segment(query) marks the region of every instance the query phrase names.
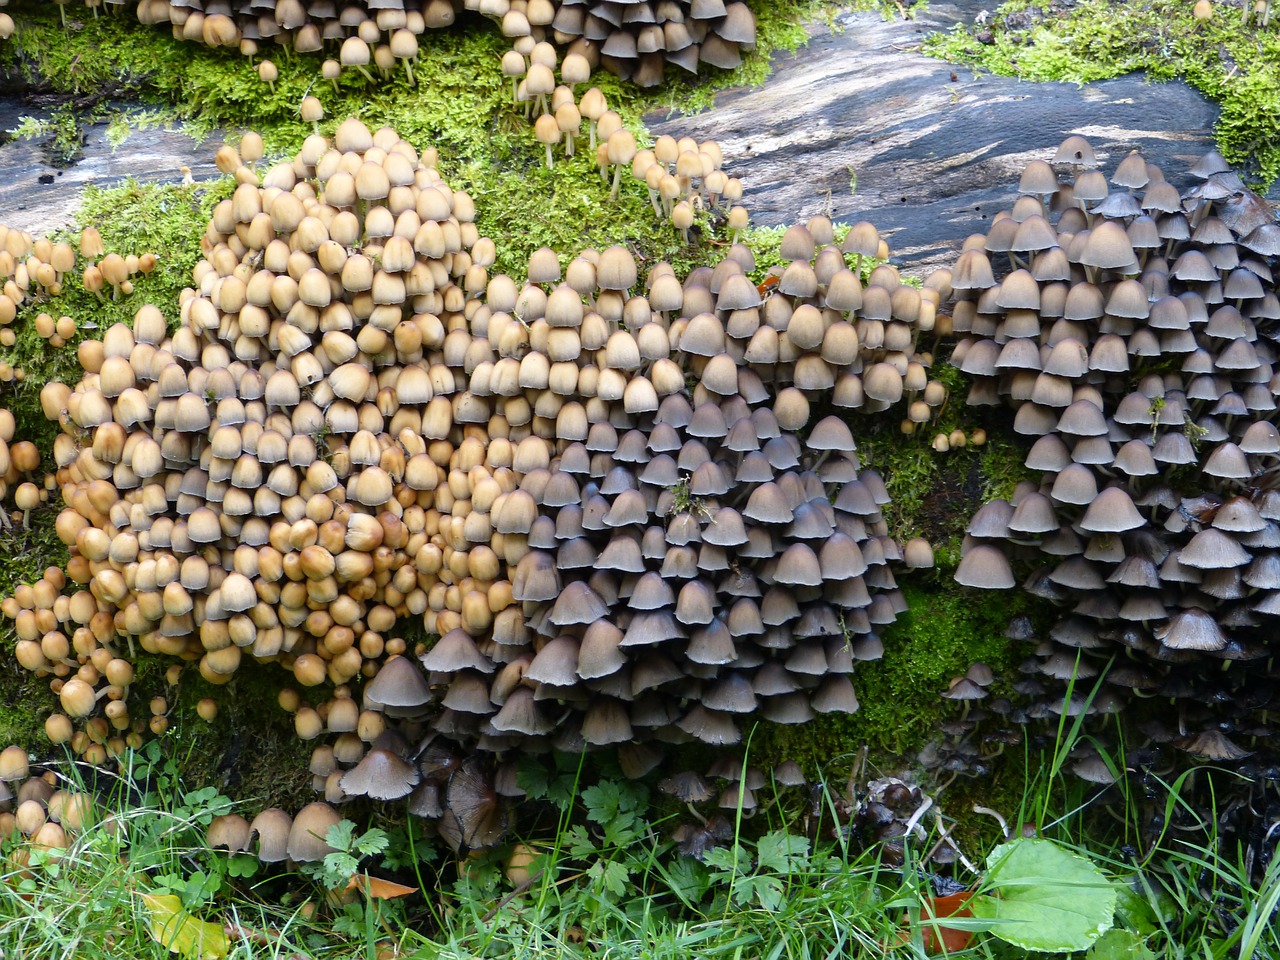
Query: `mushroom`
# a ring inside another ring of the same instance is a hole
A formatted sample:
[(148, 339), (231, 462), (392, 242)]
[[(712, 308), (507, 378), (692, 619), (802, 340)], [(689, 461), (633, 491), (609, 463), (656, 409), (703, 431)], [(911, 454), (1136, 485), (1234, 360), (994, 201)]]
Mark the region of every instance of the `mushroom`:
[[(334, 851), (326, 839), (331, 827), (336, 826), (341, 819), (332, 806), (323, 802), (315, 802), (306, 805), (296, 814), (288, 831), (286, 846), (288, 858), (298, 863), (318, 861)], [(264, 859), (260, 851), (260, 859)]]

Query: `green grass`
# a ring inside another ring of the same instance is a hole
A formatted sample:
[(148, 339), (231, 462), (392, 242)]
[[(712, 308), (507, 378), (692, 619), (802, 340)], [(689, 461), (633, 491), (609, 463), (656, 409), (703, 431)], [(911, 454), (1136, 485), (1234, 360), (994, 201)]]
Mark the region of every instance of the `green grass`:
[[(357, 956), (340, 938), (326, 937), (323, 928), (302, 921), (299, 896), (292, 908), (250, 895), (250, 884), (271, 885), (279, 872), (241, 857), (238, 862), (204, 848), (204, 832), (212, 817), (232, 811), (232, 803), (214, 788), (186, 789), (175, 774), (177, 767), (154, 748), (146, 754), (127, 755), (121, 778), (100, 775), (94, 784), (81, 782), (73, 765), (54, 763), (49, 769), (58, 775), (61, 788), (89, 796), (91, 811), (86, 827), (64, 851), (35, 852), (17, 836), (2, 841), (6, 860), (0, 890), (0, 949), (8, 956), (55, 960), (73, 956), (87, 960), (127, 956), (140, 960), (173, 956), (154, 934), (163, 932), (146, 897), (177, 896), (183, 906), (173, 933), (189, 932), (212, 917), (212, 931), (226, 931), (226, 957), (239, 958), (283, 957), (328, 946), (329, 956)], [(18, 854), (29, 861), (24, 868)]]
[[(941, 868), (924, 860), (965, 812), (946, 794), (926, 814), (920, 835), (889, 848), (854, 826), (872, 775), (835, 760), (823, 766), (814, 791), (765, 785), (755, 815), (702, 803), (700, 816), (719, 817), (720, 837), (700, 858), (681, 854), (674, 836), (700, 826), (696, 816), (643, 783), (595, 777), (574, 757), (537, 776), (526, 762), (522, 780), (545, 825), (519, 839), (529, 856), (520, 875), (508, 865), (516, 841), (459, 862), (391, 817), (367, 831), (352, 823), (329, 832), (338, 853), (297, 873), (204, 849), (201, 836), (210, 819), (233, 808), (216, 789), (184, 786), (171, 738), (127, 759), (123, 780), (94, 783), (96, 818), (58, 861), (38, 855), (27, 876), (13, 853), (25, 845), (13, 837), (3, 843), (8, 865), (0, 889), (0, 947), (8, 956), (160, 959), (170, 954), (153, 936), (157, 895), (177, 897), (180, 924), (205, 924), (227, 933), (226, 954), (232, 958), (413, 956), (425, 958), (748, 957), (922, 957), (931, 924), (921, 910), (939, 877), (954, 877), (954, 885), (1017, 893), (994, 876), (982, 881), (982, 865), (1003, 839), (994, 817), (981, 818), (989, 829), (959, 841), (960, 863)], [(1280, 899), (1280, 865), (1252, 861), (1219, 830), (1216, 810), (1194, 818), (1186, 812), (1209, 787), (1210, 768), (1168, 784), (1150, 778), (1145, 792), (1101, 791), (1066, 774), (1061, 761), (1092, 737), (1082, 725), (1068, 725), (1044, 753), (1030, 753), (1021, 791), (1003, 800), (981, 798), (1013, 829), (1030, 820), (1057, 846), (1100, 866), (1118, 905), (1100, 957), (1275, 957), (1280, 946), (1271, 917)], [(956, 920), (947, 925), (974, 933), (973, 943), (951, 956), (1000, 960), (1026, 955), (1001, 939), (1021, 933), (997, 920)], [(356, 869), (404, 882), (420, 891), (403, 900), (336, 899), (328, 893)], [(1152, 830), (1146, 820), (1153, 809), (1165, 816), (1166, 828)], [(1226, 792), (1237, 775), (1223, 773), (1215, 787)], [(904, 821), (921, 800), (910, 800), (898, 815)], [(109, 818), (124, 830), (102, 827)]]
[[(999, 75), (1039, 81), (1065, 81), (1083, 84), (1144, 70), (1153, 82), (1183, 79), (1222, 107), (1215, 131), (1220, 151), (1231, 163), (1242, 165), (1252, 181), (1266, 188), (1280, 176), (1280, 32), (1274, 22), (1265, 30), (1253, 25), (1242, 27), (1239, 7), (1219, 2), (1210, 21), (1196, 21), (1192, 15), (1193, 4), (1184, 0), (1087, 0), (1061, 9), (1039, 2), (1012, 0), (998, 8), (983, 28), (960, 24), (949, 33), (932, 35), (925, 42), (925, 52)], [(1036, 22), (1027, 30), (1008, 30), (1004, 17), (1030, 11)], [(991, 43), (978, 42), (976, 34), (985, 29), (992, 33)]]

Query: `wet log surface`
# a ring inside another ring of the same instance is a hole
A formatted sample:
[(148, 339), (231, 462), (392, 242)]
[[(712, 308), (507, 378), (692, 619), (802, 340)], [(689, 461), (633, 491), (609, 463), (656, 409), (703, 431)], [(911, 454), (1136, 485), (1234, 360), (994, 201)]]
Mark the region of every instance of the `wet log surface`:
[[(110, 186), (131, 177), (141, 181), (182, 182), (181, 166), (188, 166), (197, 180), (219, 176), (212, 157), (219, 141), (201, 143), (180, 129), (160, 129), (132, 130), (121, 145), (113, 147), (108, 136), (108, 124), (86, 125), (81, 159), (63, 169), (51, 166), (43, 138), (0, 140), (0, 222), (35, 233), (46, 234), (71, 222), (86, 185)], [(0, 95), (0, 132), (17, 128), (23, 116), (46, 119), (50, 112), (20, 98)]]
[[(1085, 134), (1111, 163), (1136, 146), (1174, 178), (1211, 145), (1216, 108), (1184, 83), (1148, 84), (1140, 75), (1089, 85), (1035, 84), (984, 76), (921, 55), (917, 48), (927, 32), (973, 16), (982, 4), (961, 0), (959, 4), (934, 4), (912, 21), (885, 21), (873, 14), (845, 15), (837, 32), (816, 24), (810, 45), (776, 62), (774, 73), (763, 88), (725, 92), (711, 111), (695, 116), (649, 117), (652, 130), (720, 140), (732, 171), (746, 183), (745, 201), (758, 225), (786, 223), (828, 210), (838, 221), (872, 220), (889, 239), (899, 267), (917, 275), (948, 260), (967, 234), (983, 230), (991, 215), (1011, 204), (1018, 171), (1029, 158), (1046, 156), (1071, 131)], [(152, 129), (132, 132), (122, 146), (112, 149), (105, 124), (87, 127), (82, 159), (63, 171), (49, 165), (41, 142), (16, 139), (0, 145), (0, 219), (33, 232), (47, 232), (70, 221), (85, 183), (108, 185), (126, 178), (179, 181), (179, 167), (188, 165), (197, 179), (216, 175), (211, 149), (179, 130)], [(0, 130), (13, 129), (23, 115), (41, 116), (43, 111), (18, 97), (0, 97)]]
[(1188, 165), (1210, 148), (1217, 107), (1184, 83), (1151, 84), (1140, 75), (1087, 85), (1025, 82), (973, 72), (920, 54), (917, 49), (927, 33), (973, 17), (985, 4), (964, 0), (957, 3), (933, 3), (914, 20), (886, 22), (871, 13), (841, 17), (839, 33), (818, 25), (808, 46), (774, 63), (774, 72), (762, 89), (726, 91), (712, 110), (692, 117), (649, 117), (653, 132), (717, 139), (731, 162), (727, 170), (745, 181), (744, 202), (757, 225), (776, 225), (826, 212), (839, 222), (872, 221), (889, 241), (897, 266), (916, 275), (948, 262), (968, 234), (985, 231), (991, 216), (1012, 204), (1020, 170), (1030, 158), (1049, 159), (1061, 140), (1071, 133), (1085, 134), (1108, 169), (1135, 147), (1177, 183)]

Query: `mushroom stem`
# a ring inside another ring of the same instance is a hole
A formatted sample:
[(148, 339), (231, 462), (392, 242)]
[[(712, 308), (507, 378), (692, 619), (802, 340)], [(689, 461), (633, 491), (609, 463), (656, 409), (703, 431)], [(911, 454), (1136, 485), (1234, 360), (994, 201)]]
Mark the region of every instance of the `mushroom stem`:
[(614, 173), (610, 195), (610, 200), (617, 200), (620, 189), (620, 183), (622, 168), (622, 163), (614, 164)]
[(589, 144), (590, 150), (594, 152), (596, 148), (596, 124), (594, 119), (588, 118), (589, 136)]
[(518, 107), (519, 103), (518, 96), (518, 80), (515, 76), (511, 77), (512, 92), (513, 106)]
[(546, 157), (546, 161), (548, 169), (553, 169), (553, 161), (552, 148), (550, 144), (545, 144)]
[(30, 513), (30, 509), (23, 509), (23, 528), (28, 531), (30, 530), (29, 517)]
[(689, 811), (699, 822), (705, 826), (707, 822), (706, 818), (696, 810), (692, 802), (687, 802), (686, 806)]
[(923, 836), (923, 828), (920, 827), (920, 823), (924, 816), (933, 806), (934, 802), (933, 798), (926, 796), (920, 805), (906, 822), (903, 829), (903, 837), (909, 837), (915, 830), (919, 827)]
[(373, 77), (363, 65), (356, 64), (356, 69), (367, 79), (369, 83), (376, 83)]
[(564, 141), (566, 157), (570, 157), (574, 155), (574, 141), (572, 133), (566, 130), (564, 137)]
[(65, 12), (65, 3), (59, 3), (58, 6), (62, 24), (64, 31), (67, 29), (67, 24)]
[(973, 812), (989, 816), (995, 819), (999, 825), (1003, 835), (1006, 839), (1011, 835), (1006, 819), (997, 811), (991, 808), (979, 805), (973, 805)]
[(273, 95), (275, 91), (274, 81), (268, 81), (269, 88)]
[(976, 874), (980, 873), (979, 869), (967, 858), (957, 843), (950, 835), (950, 829), (944, 821), (941, 811), (935, 809), (934, 814), (939, 837), (924, 859), (927, 863), (932, 857), (944, 844), (952, 848), (963, 866), (972, 873)]
[(416, 83), (409, 59), (407, 57), (403, 62), (409, 85), (414, 86), (417, 84)]
[(313, 133), (318, 136), (319, 134), (318, 121), (313, 121)]
[(661, 219), (662, 217), (662, 212), (659, 203), (657, 191), (649, 189), (650, 200), (656, 216)]

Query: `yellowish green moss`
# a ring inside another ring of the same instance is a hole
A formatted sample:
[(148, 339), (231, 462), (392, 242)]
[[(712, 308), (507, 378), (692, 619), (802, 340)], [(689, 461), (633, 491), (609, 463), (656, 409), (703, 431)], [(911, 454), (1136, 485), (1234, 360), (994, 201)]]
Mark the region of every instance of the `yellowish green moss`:
[(857, 714), (825, 716), (797, 728), (762, 723), (755, 740), (762, 757), (795, 759), (809, 770), (868, 747), (870, 760), (887, 770), (904, 761), (910, 763), (916, 751), (931, 737), (937, 724), (955, 712), (940, 696), (950, 681), (975, 661), (986, 662), (1005, 683), (1015, 674), (1013, 667), (1022, 656), (1003, 635), (1010, 619), (1029, 608), (1025, 597), (1017, 592), (982, 593), (955, 588), (948, 575), (923, 573), (902, 578), (909, 610), (883, 633), (884, 655), (879, 661), (859, 664), (853, 680), (861, 705)]
[[(1216, 130), (1220, 150), (1229, 161), (1242, 165), (1256, 182), (1268, 187), (1280, 174), (1280, 23), (1274, 22), (1266, 29), (1242, 26), (1239, 7), (1218, 2), (1209, 21), (1196, 21), (1188, 0), (1084, 0), (1063, 8), (1034, 0), (1014, 0), (1000, 7), (983, 27), (959, 25), (949, 33), (932, 35), (925, 43), (925, 52), (1001, 75), (1040, 81), (1057, 80), (1084, 84), (1142, 70), (1154, 81), (1183, 79), (1222, 106)], [(1027, 30), (1008, 29), (1007, 15), (1029, 13), (1037, 22)], [(989, 44), (976, 39), (981, 31), (991, 32)]]

